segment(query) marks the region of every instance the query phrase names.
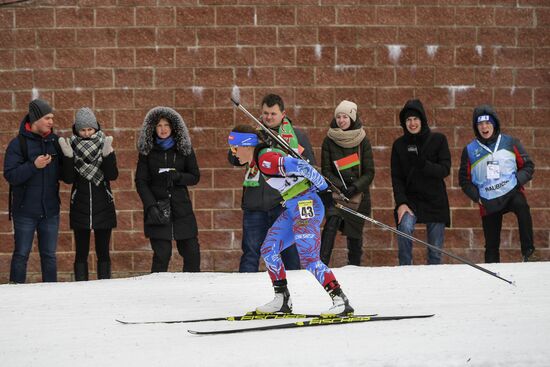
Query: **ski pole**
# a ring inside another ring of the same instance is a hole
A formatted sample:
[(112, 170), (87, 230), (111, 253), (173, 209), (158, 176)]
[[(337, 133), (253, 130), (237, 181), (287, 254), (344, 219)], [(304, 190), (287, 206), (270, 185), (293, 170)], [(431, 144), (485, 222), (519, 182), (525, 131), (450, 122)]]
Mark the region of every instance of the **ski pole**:
[(430, 248), (430, 249), (438, 251), (452, 258), (486, 273), (504, 281), (510, 284), (515, 285), (515, 283), (504, 278), (500, 276), (496, 273), (482, 267), (466, 259), (430, 244), (405, 233), (385, 224), (355, 211), (340, 204), (336, 203), (335, 206), (340, 209), (346, 211), (351, 214), (368, 221), (374, 224), (392, 232), (398, 235), (406, 238), (410, 240), (418, 242)]
[[(290, 146), (284, 139), (267, 127), (253, 115), (243, 106), (239, 102), (232, 98), (230, 98), (237, 108), (239, 109), (260, 126), (261, 129), (273, 139), (291, 155), (295, 158), (300, 159), (307, 162), (300, 154), (290, 147)], [(349, 200), (328, 178), (321, 174), (321, 175), (334, 190), (344, 201), (349, 202)]]

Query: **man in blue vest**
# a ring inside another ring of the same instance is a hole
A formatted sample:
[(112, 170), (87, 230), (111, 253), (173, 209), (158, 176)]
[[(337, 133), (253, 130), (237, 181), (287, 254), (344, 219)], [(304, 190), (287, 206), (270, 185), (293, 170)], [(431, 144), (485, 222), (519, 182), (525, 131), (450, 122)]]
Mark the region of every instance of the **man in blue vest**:
[(36, 231), (38, 235), (38, 246), (41, 260), (42, 280), (46, 282), (57, 282), (56, 248), (58, 236), (60, 203), (59, 190), (60, 164), (57, 137), (53, 132), (54, 117), (52, 109), (46, 101), (36, 99), (29, 103), (29, 111), (20, 124), (19, 135), (10, 142), (5, 153), (4, 166), (4, 176), (10, 185), (10, 214), (13, 219), (15, 246), (11, 262), (10, 283), (25, 283), (26, 279), (27, 265), (34, 237)]
[(534, 164), (521, 144), (518, 139), (500, 133), (500, 121), (493, 107), (488, 105), (482, 105), (474, 108), (473, 119), (473, 128), (476, 138), (465, 147), (462, 153), (459, 174), (459, 183), (465, 194), (475, 202), (479, 204), (485, 240), (485, 263), (491, 263), (500, 262), (499, 249), (503, 215), (508, 212), (513, 212), (518, 220), (522, 256), (524, 261), (529, 261), (535, 259), (534, 253), (532, 220), (529, 207), (524, 192), (524, 185), (531, 180), (534, 170)]

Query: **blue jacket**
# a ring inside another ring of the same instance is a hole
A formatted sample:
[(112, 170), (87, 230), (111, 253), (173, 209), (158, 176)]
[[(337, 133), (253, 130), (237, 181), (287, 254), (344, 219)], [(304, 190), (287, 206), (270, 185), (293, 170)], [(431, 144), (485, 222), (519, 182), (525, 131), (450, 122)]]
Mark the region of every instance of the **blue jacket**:
[[(25, 137), (27, 144), (27, 158), (23, 154), (18, 137), (12, 139), (6, 150), (4, 161), (4, 177), (11, 186), (12, 193), (11, 212), (12, 216), (21, 216), (37, 218), (44, 217), (51, 217), (59, 214), (60, 208), (59, 188), (60, 168), (60, 153), (56, 150), (58, 137), (53, 132), (45, 138), (26, 130), (25, 125), (28, 121), (28, 115), (21, 121), (19, 133)], [(45, 154), (55, 154), (51, 163), (42, 169), (35, 168), (34, 161), (38, 156)]]

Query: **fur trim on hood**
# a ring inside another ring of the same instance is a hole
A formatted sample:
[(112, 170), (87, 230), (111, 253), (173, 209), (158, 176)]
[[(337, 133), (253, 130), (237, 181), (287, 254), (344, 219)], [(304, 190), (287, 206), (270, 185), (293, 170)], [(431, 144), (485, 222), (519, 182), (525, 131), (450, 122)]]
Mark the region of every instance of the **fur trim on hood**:
[(155, 130), (156, 125), (161, 118), (167, 119), (171, 125), (172, 129), (172, 135), (176, 143), (176, 149), (177, 151), (186, 155), (190, 154), (192, 150), (192, 145), (188, 130), (184, 121), (180, 114), (173, 109), (168, 107), (159, 106), (153, 108), (146, 114), (137, 144), (137, 148), (140, 154), (147, 155), (153, 148), (156, 135)]
[(492, 116), (495, 122), (494, 131), (492, 137), (488, 139), (490, 140), (500, 134), (500, 121), (497, 114), (495, 110), (491, 105), (486, 104), (484, 105), (480, 105), (475, 108), (473, 112), (472, 123), (472, 127), (474, 131), (475, 135), (477, 139), (483, 140), (481, 137), (477, 128), (477, 120), (479, 116), (484, 115), (488, 115)]

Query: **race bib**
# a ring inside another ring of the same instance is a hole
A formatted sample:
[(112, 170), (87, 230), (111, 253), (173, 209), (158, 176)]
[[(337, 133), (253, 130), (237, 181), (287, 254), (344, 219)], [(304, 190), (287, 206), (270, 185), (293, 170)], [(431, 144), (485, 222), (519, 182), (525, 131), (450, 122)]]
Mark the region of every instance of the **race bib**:
[(490, 179), (500, 179), (500, 169), (499, 162), (497, 161), (488, 161), (487, 164), (487, 178)]
[(309, 219), (315, 217), (315, 215), (313, 205), (313, 200), (301, 200), (303, 201), (298, 201), (298, 207), (301, 219)]

